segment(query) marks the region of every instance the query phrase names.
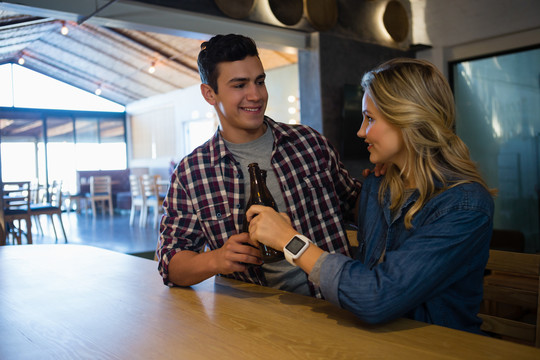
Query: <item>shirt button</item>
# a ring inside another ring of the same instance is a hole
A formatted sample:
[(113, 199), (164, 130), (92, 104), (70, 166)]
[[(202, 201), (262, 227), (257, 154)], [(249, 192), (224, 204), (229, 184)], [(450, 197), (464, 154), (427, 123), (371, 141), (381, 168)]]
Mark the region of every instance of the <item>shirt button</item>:
[(238, 209), (242, 207), (240, 206), (242, 205), (238, 204), (236, 206)]
[(218, 218), (221, 218), (221, 213), (218, 212), (216, 215)]
[(236, 176), (237, 178), (241, 178), (241, 176), (239, 172)]

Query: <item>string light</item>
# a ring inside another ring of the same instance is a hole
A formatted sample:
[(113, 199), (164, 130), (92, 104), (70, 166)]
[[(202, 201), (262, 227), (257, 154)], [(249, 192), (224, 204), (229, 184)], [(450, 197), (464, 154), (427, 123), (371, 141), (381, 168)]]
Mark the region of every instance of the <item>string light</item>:
[(95, 95), (100, 96), (102, 92), (102, 91), (101, 87), (98, 87), (95, 91)]
[(151, 66), (148, 68), (148, 72), (151, 74), (153, 74), (154, 73), (156, 69), (155, 68), (155, 62), (152, 62)]
[(18, 63), (18, 64), (22, 66), (23, 65), (25, 64), (25, 59), (21, 56), (20, 58), (19, 56)]
[(63, 23), (62, 21), (61, 34), (65, 36), (66, 35), (69, 33), (69, 30), (64, 21)]

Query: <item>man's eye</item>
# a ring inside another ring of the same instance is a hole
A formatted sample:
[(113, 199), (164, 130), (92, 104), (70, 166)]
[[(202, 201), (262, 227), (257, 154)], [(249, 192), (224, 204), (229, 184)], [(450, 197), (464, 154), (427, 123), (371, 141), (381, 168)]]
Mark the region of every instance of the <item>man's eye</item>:
[(260, 85), (264, 85), (265, 84), (265, 80), (261, 80), (256, 82), (258, 83), (256, 84)]
[(242, 84), (237, 84), (232, 87), (236, 88), (243, 88), (244, 86), (243, 82)]

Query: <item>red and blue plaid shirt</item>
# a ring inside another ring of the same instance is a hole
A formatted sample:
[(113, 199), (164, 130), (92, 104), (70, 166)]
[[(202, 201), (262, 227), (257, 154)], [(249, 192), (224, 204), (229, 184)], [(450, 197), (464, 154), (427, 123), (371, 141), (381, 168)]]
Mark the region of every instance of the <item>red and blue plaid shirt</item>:
[[(160, 272), (166, 285), (173, 286), (168, 277), (168, 266), (173, 256), (179, 251), (186, 250), (201, 252), (207, 246), (211, 251), (220, 248), (229, 237), (241, 231), (245, 205), (244, 175), (218, 131), (213, 137), (182, 160), (171, 177), (171, 183), (167, 197), (164, 202), (165, 214), (161, 222), (159, 246), (157, 251)], [(350, 255), (345, 228), (346, 219), (354, 221), (353, 214), (361, 185), (359, 181), (353, 179), (339, 160), (338, 154), (327, 139), (311, 128), (301, 125), (291, 126), (265, 118), (265, 122), (273, 133), (275, 142), (271, 162), (287, 206), (286, 211), (297, 231), (307, 236), (323, 250)], [(246, 272), (227, 275), (233, 278), (261, 285), (267, 284), (261, 267), (251, 266)], [(310, 283), (313, 295), (320, 296), (320, 292)]]

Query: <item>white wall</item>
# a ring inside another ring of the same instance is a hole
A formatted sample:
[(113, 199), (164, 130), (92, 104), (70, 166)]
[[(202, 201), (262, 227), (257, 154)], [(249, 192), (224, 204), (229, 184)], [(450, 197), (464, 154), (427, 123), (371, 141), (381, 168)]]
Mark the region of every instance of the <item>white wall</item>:
[[(141, 100), (127, 105), (126, 112), (128, 116), (128, 136), (131, 140), (131, 121), (133, 116), (149, 112), (153, 110), (172, 107), (173, 109), (175, 127), (171, 129), (165, 128), (157, 128), (161, 132), (171, 132), (167, 135), (175, 134), (168, 137), (175, 142), (174, 153), (152, 159), (133, 159), (133, 149), (128, 149), (129, 167), (149, 167), (152, 174), (160, 170), (152, 171), (152, 169), (159, 169), (168, 168), (171, 160), (177, 162), (189, 152), (184, 141), (185, 127), (186, 122), (198, 119), (216, 118), (215, 110), (203, 98), (200, 92), (200, 84), (185, 89), (181, 89), (165, 94)], [(291, 117), (299, 120), (298, 114), (290, 115), (287, 108), (291, 106), (287, 100), (289, 94), (298, 97), (298, 71), (297, 64), (266, 71), (267, 75), (266, 85), (269, 95), (269, 100), (266, 114), (277, 121), (288, 122)], [(138, 146), (132, 141), (128, 141), (129, 146)]]

